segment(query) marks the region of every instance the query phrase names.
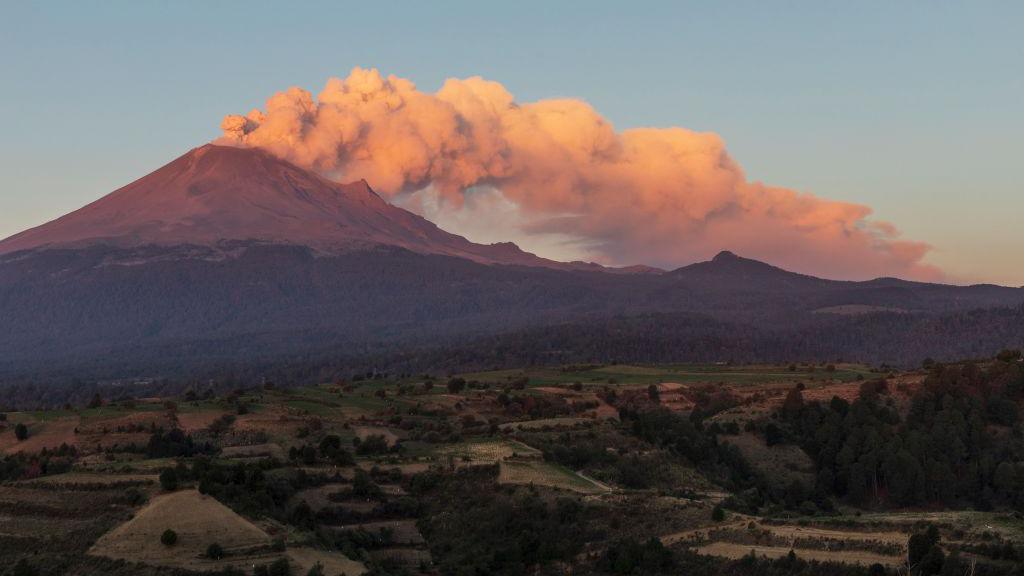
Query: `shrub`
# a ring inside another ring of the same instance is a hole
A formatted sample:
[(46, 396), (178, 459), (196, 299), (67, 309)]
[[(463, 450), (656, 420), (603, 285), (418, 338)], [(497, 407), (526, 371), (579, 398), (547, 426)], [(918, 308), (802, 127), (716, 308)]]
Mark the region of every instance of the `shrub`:
[(302, 447), (300, 453), (301, 459), (303, 464), (308, 465), (313, 465), (316, 463), (317, 459), (316, 449), (310, 445), (306, 445)]
[(159, 476), (159, 482), (164, 491), (172, 491), (177, 489), (178, 485), (178, 476), (175, 470), (171, 468), (167, 468), (162, 471)]
[(352, 492), (354, 495), (366, 498), (379, 498), (382, 494), (381, 488), (371, 479), (370, 475), (361, 469), (356, 469), (352, 487)]
[(599, 566), (606, 572), (617, 574), (659, 574), (668, 573), (674, 564), (672, 553), (662, 545), (656, 538), (652, 538), (643, 544), (634, 540), (627, 540), (610, 545), (599, 561)]
[(123, 501), (132, 506), (138, 506), (144, 504), (148, 499), (145, 493), (141, 490), (132, 486), (126, 490), (123, 495)]
[(363, 439), (357, 437), (353, 439), (357, 454), (362, 455), (384, 454), (388, 452), (388, 444), (386, 438), (382, 435), (372, 434)]
[[(939, 537), (938, 530), (933, 526), (929, 526), (925, 532), (915, 533), (909, 538), (907, 547), (908, 551), (908, 560), (913, 567), (923, 563), (927, 557), (929, 564), (935, 564), (935, 554), (929, 555), (939, 542)], [(941, 559), (937, 562), (941, 568)], [(932, 572), (922, 572), (928, 574)]]
[(39, 573), (23, 558), (16, 563), (12, 572), (12, 576), (35, 576)]
[(720, 505), (716, 505), (712, 512), (712, 519), (716, 522), (720, 522), (725, 520), (725, 511)]
[(341, 448), (341, 441), (338, 435), (331, 434), (326, 436), (320, 441), (319, 450), (322, 456), (326, 458), (332, 458)]
[(24, 423), (18, 423), (15, 427), (15, 435), (18, 441), (22, 441), (28, 438), (28, 430)]
[(453, 377), (447, 382), (447, 387), (450, 393), (456, 394), (464, 390), (466, 386), (466, 382), (463, 378), (459, 377)]
[(224, 414), (212, 422), (208, 427), (210, 434), (217, 436), (227, 432), (232, 426), (236, 420), (236, 416), (231, 414)]
[(177, 540), (177, 535), (175, 531), (170, 529), (166, 529), (162, 534), (160, 539), (162, 544), (166, 546), (172, 546), (176, 544)]
[(276, 560), (269, 565), (268, 572), (268, 576), (289, 576), (291, 573), (291, 568), (287, 559), (282, 557)]
[(653, 384), (650, 384), (647, 389), (648, 398), (653, 402), (658, 403), (660, 402), (660, 393), (657, 385)]
[(209, 545), (206, 550), (206, 557), (212, 559), (216, 560), (224, 558), (224, 551), (221, 545), (215, 542)]
[(287, 576), (291, 574), (291, 567), (286, 558), (280, 558), (270, 564), (256, 567), (253, 573), (256, 576)]
[(784, 441), (784, 436), (783, 432), (779, 426), (773, 422), (769, 422), (765, 427), (763, 432), (766, 445), (769, 446), (773, 446), (780, 444)]

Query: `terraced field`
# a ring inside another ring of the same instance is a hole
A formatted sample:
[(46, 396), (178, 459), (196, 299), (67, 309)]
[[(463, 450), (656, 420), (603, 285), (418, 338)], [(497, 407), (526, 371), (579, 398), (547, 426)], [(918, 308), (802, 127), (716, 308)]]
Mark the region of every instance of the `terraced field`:
[(443, 448), (440, 453), (471, 462), (495, 463), (511, 458), (521, 459), (525, 458), (536, 459), (542, 456), (540, 451), (517, 441), (511, 440), (479, 440)]
[[(841, 365), (833, 372), (818, 367), (622, 366), (535, 368), (464, 375), (466, 389), (455, 393), (442, 381), (407, 377), (282, 389), (252, 389), (195, 400), (143, 399), (86, 409), (10, 413), (0, 428), (0, 448), (22, 467), (0, 487), (0, 555), (25, 556), (25, 550), (53, 550), (43, 575), (71, 566), (71, 573), (160, 576), (174, 570), (207, 571), (233, 566), (246, 570), (287, 558), (293, 574), (304, 574), (319, 563), (329, 575), (400, 569), (422, 576), (453, 572), (452, 555), (471, 536), (465, 528), (490, 521), (458, 506), (473, 497), (475, 506), (488, 506), (488, 498), (505, 501), (488, 515), (501, 518), (524, 500), (535, 506), (577, 504), (539, 518), (578, 513), (606, 540), (581, 543), (579, 558), (597, 559), (611, 542), (658, 540), (671, 550), (684, 548), (721, 559), (787, 556), (895, 568), (903, 563), (908, 536), (931, 524), (941, 529), (943, 546), (1024, 543), (1024, 520), (1008, 511), (871, 511), (851, 509), (849, 502), (834, 498), (835, 508), (784, 505), (768, 493), (762, 505), (741, 507), (718, 471), (704, 467), (672, 438), (657, 438), (661, 428), (691, 434), (695, 446), (712, 434), (718, 446), (732, 445), (750, 468), (772, 486), (815, 485), (814, 464), (797, 443), (787, 441), (768, 447), (763, 429), (796, 381), (802, 383), (805, 402), (857, 397), (865, 368)], [(62, 444), (70, 445), (45, 466), (28, 456)], [(165, 433), (176, 428), (190, 439), (164, 451)], [(919, 372), (891, 377), (895, 387), (920, 385)], [(176, 487), (162, 488), (159, 475), (169, 469), (180, 475)], [(18, 422), (29, 426), (29, 439), (17, 441), (11, 428)], [(643, 432), (640, 413), (664, 418)], [(173, 546), (159, 542), (167, 528), (179, 536)], [(714, 411), (694, 418), (691, 409), (718, 403)], [(224, 548), (224, 558), (208, 557), (211, 542)], [(726, 521), (713, 521), (715, 508), (725, 507)], [(464, 523), (456, 535), (443, 532), (457, 520)], [(457, 565), (476, 565), (473, 554), (459, 558)], [(898, 391), (891, 394), (897, 409), (907, 397)], [(431, 509), (434, 498), (452, 505), (442, 510)], [(588, 533), (569, 527), (557, 533), (571, 536)], [(375, 434), (386, 438), (384, 445), (364, 441)], [(572, 569), (590, 570), (595, 565), (586, 562)]]
[(595, 481), (587, 479), (559, 465), (537, 461), (503, 460), (500, 465), (499, 483), (507, 484), (530, 485), (541, 486), (566, 490), (583, 494), (599, 494), (609, 491), (609, 488)]
[[(209, 570), (229, 565), (240, 567), (268, 561), (279, 555), (270, 551), (272, 540), (269, 535), (210, 496), (205, 496), (194, 490), (183, 490), (156, 497), (130, 520), (100, 538), (90, 550), (90, 554), (129, 561), (174, 567)], [(206, 559), (203, 554), (211, 543), (219, 543), (228, 554), (224, 560)], [(169, 529), (177, 533), (177, 542), (172, 546), (161, 544), (161, 534)]]
[(852, 551), (846, 550), (834, 551), (793, 548), (785, 546), (768, 546), (737, 544), (725, 542), (714, 542), (694, 548), (700, 554), (733, 559), (740, 559), (752, 553), (759, 557), (770, 558), (781, 558), (787, 556), (791, 550), (800, 558), (825, 562), (838, 562), (868, 566), (876, 563), (893, 568), (904, 565), (903, 557), (885, 555), (864, 551)]

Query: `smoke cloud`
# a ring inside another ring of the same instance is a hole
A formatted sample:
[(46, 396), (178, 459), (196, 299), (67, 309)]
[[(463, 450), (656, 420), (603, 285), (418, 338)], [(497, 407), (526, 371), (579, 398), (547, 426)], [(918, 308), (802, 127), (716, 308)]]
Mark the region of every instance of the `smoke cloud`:
[[(679, 128), (643, 128), (618, 131), (586, 102), (575, 99), (553, 99), (519, 103), (501, 84), (477, 77), (447, 80), (437, 93), (420, 92), (411, 81), (356, 67), (346, 79), (331, 78), (317, 97), (295, 86), (268, 99), (265, 110), (224, 117), (220, 142), (260, 148), (338, 180), (366, 179), (376, 191), (397, 202), (420, 207), (428, 197), (435, 216), (449, 215), (448, 221), (487, 219), (495, 196), (516, 214), (515, 226), (524, 236), (567, 238), (577, 253), (608, 264), (647, 264), (672, 267), (704, 259), (724, 249), (803, 272), (838, 278), (897, 276), (931, 280), (941, 277), (941, 271), (922, 262), (930, 245), (902, 239), (894, 225), (869, 219), (871, 208), (747, 180), (718, 135)], [(479, 193), (493, 201), (465, 202)]]

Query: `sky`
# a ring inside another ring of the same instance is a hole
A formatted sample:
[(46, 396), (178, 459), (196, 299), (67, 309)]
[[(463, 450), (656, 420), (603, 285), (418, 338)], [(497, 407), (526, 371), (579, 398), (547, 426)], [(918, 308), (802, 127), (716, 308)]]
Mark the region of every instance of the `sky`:
[[(717, 135), (748, 181), (813, 194), (816, 198), (872, 207), (871, 219), (895, 225), (904, 240), (930, 244), (922, 264), (940, 269), (946, 282), (1024, 285), (1024, 225), (1024, 182), (1018, 169), (1024, 131), (1024, 44), (1018, 36), (1024, 5), (1018, 2), (708, 2), (623, 3), (579, 2), (306, 3), (84, 2), (5, 3), (0, 28), (0, 238), (65, 214), (155, 169), (193, 147), (220, 137), (223, 116), (266, 107), (267, 98), (294, 85), (318, 94), (329, 77), (345, 78), (357, 66), (410, 80), (425, 94), (440, 90), (447, 79), (478, 76), (498, 82), (521, 103), (568, 97), (585, 101), (620, 134), (640, 127), (679, 127)], [(472, 212), (436, 213), (420, 204), (420, 210), (475, 241), (513, 240), (544, 255), (564, 256), (548, 235), (495, 238), (493, 226), (475, 226)], [(704, 241), (675, 258), (703, 259), (720, 248)], [(642, 260), (642, 250), (624, 253)]]

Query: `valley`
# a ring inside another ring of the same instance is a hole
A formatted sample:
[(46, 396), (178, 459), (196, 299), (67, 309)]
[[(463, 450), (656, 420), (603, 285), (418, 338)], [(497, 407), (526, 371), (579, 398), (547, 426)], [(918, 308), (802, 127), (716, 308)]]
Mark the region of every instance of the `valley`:
[[(932, 370), (884, 371), (861, 364), (785, 364), (570, 365), (459, 373), (448, 376), (365, 374), (344, 380), (293, 387), (271, 384), (219, 392), (199, 385), (176, 397), (95, 397), (87, 406), (5, 413), (0, 432), (3, 482), (0, 486), (0, 556), (19, 559), (44, 573), (175, 574), (348, 574), (460, 574), (471, 568), (497, 574), (518, 574), (527, 569), (562, 566), (599, 574), (660, 573), (664, 570), (795, 570), (858, 574), (901, 570), (916, 553), (910, 539), (931, 529), (936, 549), (981, 573), (1002, 574), (1024, 554), (1024, 519), (1015, 503), (994, 492), (987, 511), (953, 500), (898, 504), (891, 493), (843, 494), (823, 484), (819, 462), (796, 435), (792, 417), (822, 409), (862, 410), (887, 405), (905, 418), (946, 372)], [(980, 381), (1001, 382), (1011, 396), (1024, 381), (1019, 355), (981, 364)], [(1020, 450), (1015, 439), (1005, 449)]]

